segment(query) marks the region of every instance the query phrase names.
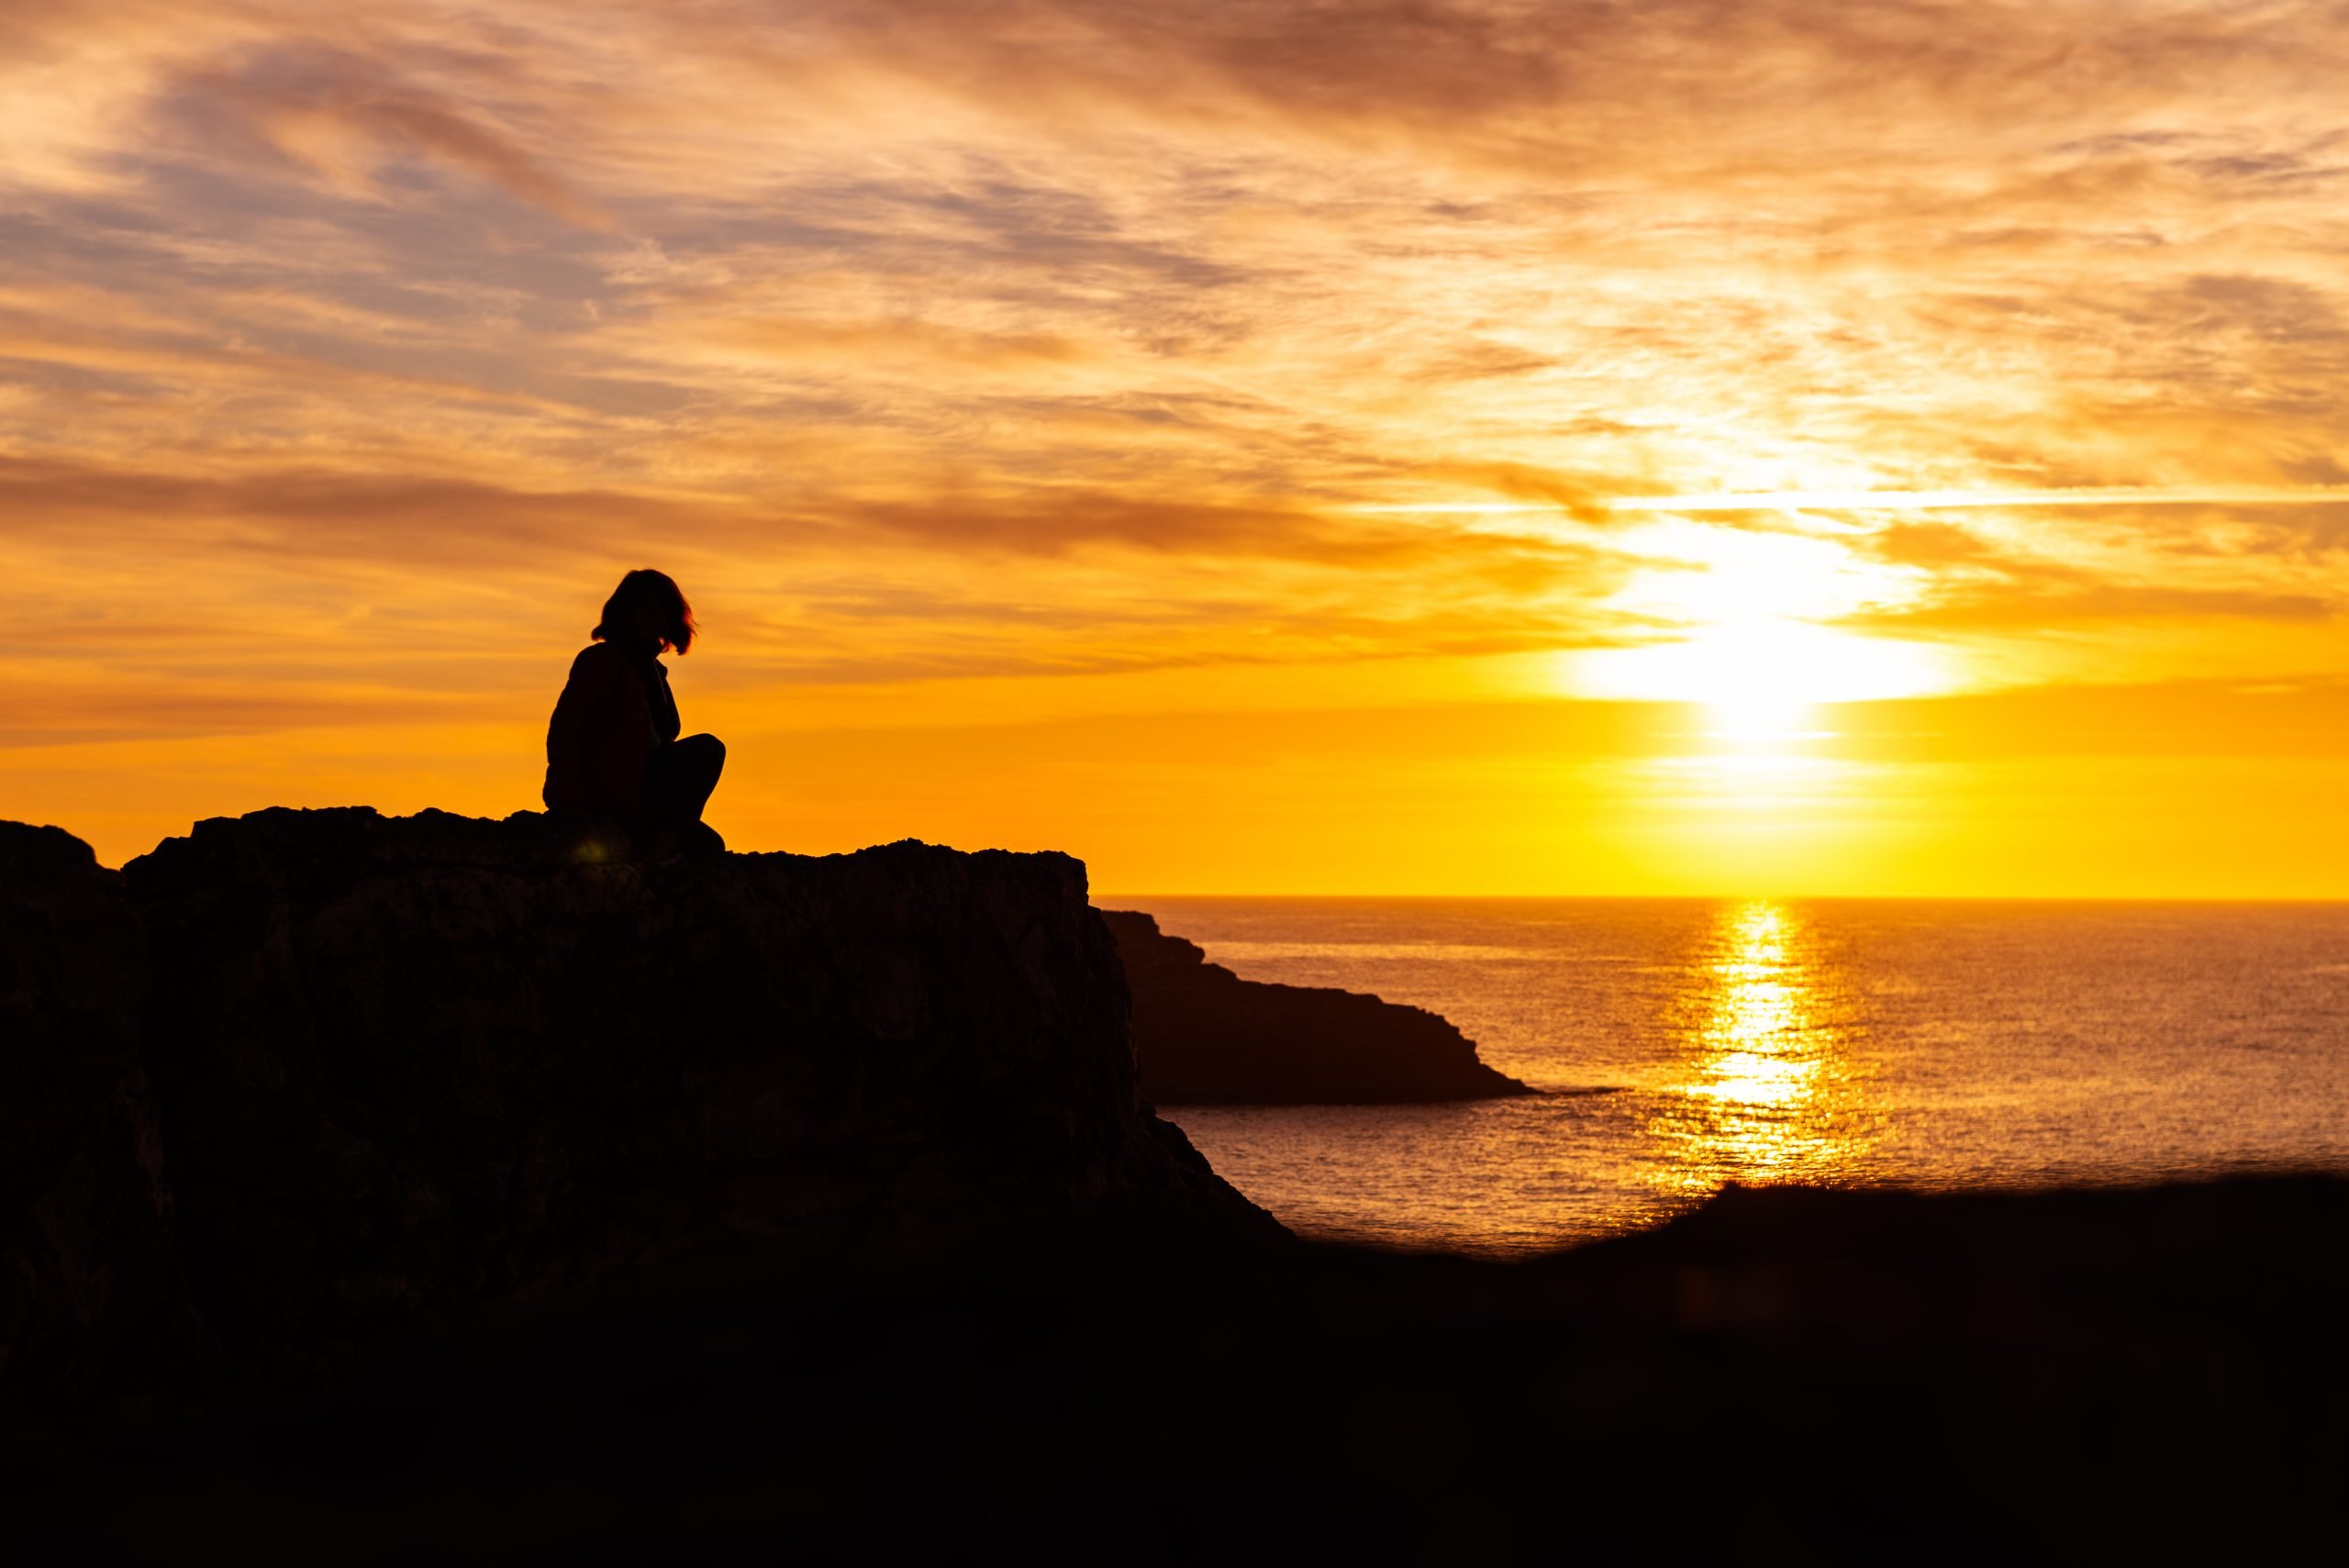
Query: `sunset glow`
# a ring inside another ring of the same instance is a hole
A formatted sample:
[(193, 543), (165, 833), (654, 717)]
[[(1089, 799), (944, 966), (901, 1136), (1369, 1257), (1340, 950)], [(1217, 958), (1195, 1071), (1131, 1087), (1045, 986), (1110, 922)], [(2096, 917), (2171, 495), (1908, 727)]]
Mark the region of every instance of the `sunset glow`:
[(2318, 3), (1538, 5), (805, 5), (72, 0), (0, 15), (0, 560), (16, 589), (0, 715), (0, 817), (60, 823), (116, 864), (200, 817), (283, 804), (503, 813), (537, 807), (547, 709), (620, 571), (658, 565), (692, 595), (706, 641), (672, 666), (687, 728), (723, 734), (731, 760), (708, 815), (735, 848), (830, 851), (903, 838), (1076, 853), (1100, 889), (1167, 892), (2349, 896), (2349, 282), (2341, 114), (2349, 28)]
[(1651, 1180), (1664, 1191), (1710, 1191), (1725, 1181), (1849, 1180), (1860, 1174), (1876, 1114), (1842, 1049), (1838, 1030), (1815, 1015), (1820, 980), (1812, 934), (1787, 907), (1759, 900), (1719, 914), (1706, 1010), (1686, 1028), (1686, 1054), (1647, 1132), (1656, 1155)]

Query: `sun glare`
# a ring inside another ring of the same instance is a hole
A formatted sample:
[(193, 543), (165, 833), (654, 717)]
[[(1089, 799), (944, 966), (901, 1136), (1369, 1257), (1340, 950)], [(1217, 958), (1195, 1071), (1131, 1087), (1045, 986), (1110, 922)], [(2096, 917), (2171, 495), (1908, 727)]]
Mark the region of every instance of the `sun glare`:
[(1871, 606), (1904, 603), (1918, 591), (1910, 573), (1856, 557), (1838, 541), (1795, 532), (1751, 531), (1672, 518), (1633, 531), (1626, 542), (1650, 562), (1613, 596), (1609, 606), (1664, 628), (1653, 643), (1571, 655), (1561, 673), (1567, 689), (1585, 696), (1698, 703), (1708, 710), (1715, 734), (1742, 739), (1778, 738), (1813, 728), (1815, 705), (1909, 696), (1949, 688), (1954, 674), (1943, 651), (1921, 644), (1870, 638), (1820, 623)]
[(1918, 645), (1865, 638), (1798, 621), (1762, 618), (1699, 627), (1680, 641), (1612, 651), (1598, 661), (1598, 679), (1614, 688), (1609, 695), (1698, 703), (1706, 708), (1713, 734), (1738, 739), (1784, 738), (1817, 728), (1817, 705), (1912, 695), (1943, 683), (1937, 651)]

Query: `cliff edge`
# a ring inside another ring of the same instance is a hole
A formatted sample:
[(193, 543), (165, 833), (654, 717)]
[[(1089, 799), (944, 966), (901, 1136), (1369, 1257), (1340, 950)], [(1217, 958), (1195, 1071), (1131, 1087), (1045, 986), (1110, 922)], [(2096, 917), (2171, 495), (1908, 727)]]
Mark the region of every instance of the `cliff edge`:
[(1531, 1087), (1480, 1062), (1475, 1043), (1438, 1014), (1359, 993), (1247, 981), (1207, 959), (1197, 944), (1160, 931), (1153, 917), (1135, 911), (1103, 911), (1121, 955), (1133, 998), (1134, 1032), (1146, 1095), (1155, 1103), (1406, 1103), (1487, 1098), (1532, 1094)]
[(718, 854), (653, 865), (609, 862), (546, 817), (386, 817), (353, 807), (212, 819), (112, 873), (57, 829), (0, 828), (0, 1003), (13, 1044), (0, 1068), (6, 1164), (0, 1166), (0, 1399), (74, 1396), (226, 1374), (254, 1386), (304, 1385), (359, 1353), (494, 1301), (529, 1299), (714, 1248), (763, 1245), (813, 1259), (904, 1257), (1026, 1226), (1159, 1224), (1238, 1236), (1282, 1234), (1141, 1103), (1117, 948), (1088, 903), (1082, 863), (1061, 854), (966, 853), (910, 842), (831, 857)]

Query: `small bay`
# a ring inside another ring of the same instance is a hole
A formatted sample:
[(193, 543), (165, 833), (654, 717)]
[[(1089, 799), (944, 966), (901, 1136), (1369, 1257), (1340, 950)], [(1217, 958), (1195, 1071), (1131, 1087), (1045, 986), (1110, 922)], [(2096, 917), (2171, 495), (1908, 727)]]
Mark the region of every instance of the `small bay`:
[(1245, 978), (1364, 991), (1442, 1012), (1477, 1041), (1485, 1061), (1546, 1091), (1533, 1098), (1412, 1106), (1161, 1106), (1240, 1188), (1302, 1233), (1505, 1255), (1564, 1245), (1653, 1224), (1729, 1183), (1894, 1184), (1935, 1189), (2139, 1183), (2264, 1170), (2349, 1169), (2349, 905), (1801, 900), (1498, 900), (1151, 897), (1101, 895), (1101, 906), (1143, 908)]

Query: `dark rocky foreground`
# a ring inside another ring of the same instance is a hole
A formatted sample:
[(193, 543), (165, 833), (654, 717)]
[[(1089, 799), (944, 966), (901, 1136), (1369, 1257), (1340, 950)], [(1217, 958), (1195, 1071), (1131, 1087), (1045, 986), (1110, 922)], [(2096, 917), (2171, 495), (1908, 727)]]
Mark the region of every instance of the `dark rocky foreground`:
[(1098, 1217), (1283, 1235), (1140, 1102), (1116, 948), (1086, 902), (1083, 866), (1063, 855), (964, 854), (910, 843), (844, 856), (716, 855), (655, 865), (605, 862), (596, 843), (533, 814), (494, 824), (436, 813), (389, 820), (363, 808), (217, 819), (111, 873), (58, 829), (0, 827), (0, 1399), (20, 1407), (161, 1389), (200, 1397), (328, 1387), (344, 1363), (489, 1303), (541, 1296), (728, 1242), (759, 1240), (819, 1256), (883, 1256), (1016, 1226)]
[(650, 867), (601, 863), (551, 822), (276, 812), (204, 827), (114, 875), (62, 833), (0, 828), (0, 1560), (141, 1562), (226, 1548), (259, 1561), (977, 1559), (1142, 1562), (1304, 1557), (1413, 1562), (2261, 1559), (2339, 1530), (2349, 1456), (2349, 1183), (2310, 1177), (2121, 1192), (1929, 1197), (1888, 1192), (1733, 1191), (1662, 1230), (1520, 1264), (1384, 1255), (1297, 1244), (1229, 1189), (1139, 1099), (1116, 955), (1073, 861), (898, 846), (827, 860), (737, 855)]
[(449, 1555), (635, 1562), (904, 1558), (1129, 1563), (1281, 1560), (1438, 1562), (2283, 1561), (2338, 1537), (2349, 1458), (2347, 1184), (2310, 1180), (2012, 1197), (1774, 1191), (1732, 1192), (1664, 1230), (1522, 1264), (1225, 1245), (1133, 1232), (1041, 1238), (899, 1270), (813, 1273), (758, 1254), (714, 1258), (499, 1310), (409, 1348), (336, 1402), (178, 1440), (11, 1456), (0, 1505), (39, 1555), (151, 1560), (200, 1539), (273, 1558), (401, 1561)]
[(1103, 911), (1118, 944), (1133, 997), (1133, 1029), (1147, 1096), (1157, 1103), (1406, 1103), (1499, 1097), (1535, 1091), (1479, 1061), (1475, 1043), (1436, 1013), (1348, 991), (1245, 981), (1223, 966), (1208, 963), (1197, 944), (1160, 931), (1152, 916), (1140, 912)]

